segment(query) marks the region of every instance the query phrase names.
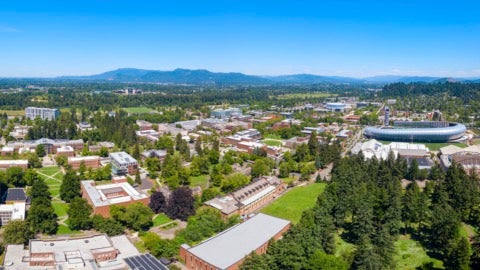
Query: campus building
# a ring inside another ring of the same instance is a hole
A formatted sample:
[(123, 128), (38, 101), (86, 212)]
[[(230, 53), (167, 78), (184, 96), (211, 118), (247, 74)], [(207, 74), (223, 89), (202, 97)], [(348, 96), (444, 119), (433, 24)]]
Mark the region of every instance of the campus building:
[(68, 160), (68, 164), (73, 168), (71, 169), (77, 170), (79, 169), (82, 162), (83, 162), (86, 168), (89, 168), (96, 169), (100, 167), (100, 157), (98, 156), (84, 156), (80, 157), (69, 157)]
[(86, 199), (93, 209), (93, 214), (99, 214), (105, 217), (110, 217), (110, 206), (113, 205), (127, 206), (130, 204), (139, 202), (148, 205), (151, 199), (145, 194), (141, 193), (136, 190), (128, 183), (124, 177), (121, 181), (115, 181), (114, 183), (105, 185), (96, 185), (95, 181), (89, 180), (81, 181), (82, 197)]
[(10, 142), (7, 143), (7, 147), (13, 148), (15, 152), (20, 152), (22, 148), (30, 151), (34, 151), (38, 145), (43, 145), (47, 154), (55, 154), (59, 148), (68, 146), (72, 147), (76, 151), (80, 151), (84, 148), (84, 143), (83, 139), (74, 140), (58, 139), (54, 139), (43, 138), (36, 140), (29, 140)]
[(278, 240), (290, 228), (290, 221), (259, 213), (253, 217), (242, 223), (228, 229), (211, 238), (206, 240), (195, 246), (191, 247), (184, 243), (180, 248), (180, 256), (185, 263), (187, 269), (230, 270), (237, 270), (246, 257), (252, 252), (259, 254), (265, 253), (268, 247), (269, 241), (272, 239)]
[(367, 127), (364, 131), (364, 135), (365, 137), (379, 140), (413, 142), (444, 142), (453, 141), (461, 139), (466, 131), (465, 125), (459, 123), (435, 121), (395, 121), (393, 127)]
[(113, 152), (115, 153), (110, 153), (109, 156), (111, 162), (112, 168), (112, 172), (117, 175), (126, 174), (136, 174), (138, 171), (138, 164), (137, 160), (129, 155), (128, 153), (124, 152)]
[(4, 170), (11, 167), (19, 167), (23, 169), (27, 169), (28, 167), (28, 160), (0, 160), (0, 170)]
[(226, 218), (236, 215), (241, 215), (245, 216), (251, 213), (270, 202), (285, 191), (285, 184), (275, 176), (265, 176), (245, 187), (224, 196), (215, 198), (205, 202), (204, 204), (220, 211), (225, 219)]
[(222, 119), (229, 118), (233, 116), (238, 116), (242, 115), (242, 110), (239, 108), (230, 108), (226, 109), (217, 109), (212, 111), (211, 113), (211, 117), (214, 118), (218, 118)]
[(25, 215), (27, 198), (25, 192), (22, 188), (9, 188), (6, 193), (5, 198), (5, 204), (0, 204), (0, 226), (4, 226), (11, 220), (25, 220)]
[(124, 260), (129, 257), (139, 255), (139, 252), (125, 235), (110, 237), (103, 235), (98, 235), (75, 238), (45, 239), (46, 240), (34, 239), (30, 240), (27, 251), (23, 245), (8, 245), (5, 252), (4, 267), (5, 270), (51, 269), (77, 269), (94, 270), (98, 269), (111, 270), (129, 269)]
[(60, 113), (61, 112), (57, 109), (45, 108), (31, 107), (27, 107), (25, 110), (25, 114), (27, 118), (33, 120), (38, 117), (44, 120), (54, 120), (59, 117)]

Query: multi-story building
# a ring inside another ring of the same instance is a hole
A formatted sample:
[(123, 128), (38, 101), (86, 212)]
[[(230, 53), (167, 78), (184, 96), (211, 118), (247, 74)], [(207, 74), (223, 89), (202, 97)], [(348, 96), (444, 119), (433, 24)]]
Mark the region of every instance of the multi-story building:
[(271, 239), (277, 240), (290, 228), (290, 221), (259, 213), (244, 222), (226, 230), (202, 242), (195, 246), (191, 247), (184, 243), (180, 248), (180, 256), (183, 260), (187, 269), (211, 269), (234, 270), (238, 269), (246, 257), (252, 252), (259, 254), (265, 253)]
[(0, 160), (0, 170), (2, 169), (6, 169), (12, 167), (20, 167), (23, 169), (27, 169), (28, 167), (28, 160)]
[(233, 108), (223, 109), (217, 109), (212, 111), (211, 113), (211, 117), (215, 118), (219, 118), (223, 119), (225, 118), (229, 118), (233, 116), (238, 116), (242, 115), (242, 110), (238, 108), (235, 108), (231, 107)]
[(126, 206), (133, 203), (139, 202), (145, 205), (149, 205), (150, 198), (145, 194), (141, 193), (134, 189), (131, 185), (127, 183), (125, 178), (120, 182), (104, 185), (96, 185), (95, 181), (89, 180), (81, 181), (82, 197), (86, 199), (93, 209), (93, 214), (99, 214), (105, 217), (110, 217), (110, 205), (117, 205)]
[(62, 146), (56, 149), (56, 154), (60, 156), (72, 157), (75, 156), (75, 150), (72, 146), (64, 145), (66, 146)]
[(55, 140), (53, 139), (42, 138), (37, 140), (29, 140), (10, 142), (7, 143), (7, 147), (13, 148), (15, 152), (19, 152), (20, 148), (21, 149), (35, 150), (38, 145), (43, 145), (47, 154), (57, 153), (56, 152), (57, 149), (66, 146), (70, 146), (76, 151), (80, 151), (84, 148), (84, 143), (83, 139), (73, 140), (57, 139)]
[(7, 224), (10, 220), (24, 220), (25, 218), (26, 203), (24, 202), (16, 202), (12, 203), (6, 204), (1, 204), (0, 207), (0, 225), (3, 226)]
[(139, 252), (125, 235), (110, 237), (103, 235), (95, 235), (75, 238), (43, 239), (31, 239), (27, 250), (24, 249), (24, 245), (8, 245), (6, 249), (4, 264), (4, 269), (9, 270), (46, 269), (83, 269), (87, 270), (104, 269), (112, 270), (129, 269), (129, 268), (124, 260), (130, 257), (139, 255)]
[(96, 169), (100, 167), (100, 157), (98, 156), (84, 156), (80, 157), (69, 157), (68, 160), (68, 164), (73, 168), (71, 169), (77, 170), (79, 169), (82, 162), (83, 162), (86, 168), (89, 168)]
[(32, 119), (32, 120), (38, 117), (44, 120), (54, 120), (59, 117), (60, 113), (61, 112), (57, 109), (45, 108), (31, 107), (27, 107), (25, 110), (25, 114), (27, 118)]
[(245, 187), (222, 197), (212, 199), (203, 203), (206, 205), (219, 210), (224, 218), (227, 218), (234, 215), (248, 215), (271, 201), (285, 191), (285, 187), (284, 183), (274, 176), (265, 176)]
[(129, 155), (128, 153), (124, 152), (114, 152), (109, 155), (112, 167), (112, 171), (113, 173), (118, 175), (125, 174), (136, 174), (138, 170), (138, 164), (137, 160)]

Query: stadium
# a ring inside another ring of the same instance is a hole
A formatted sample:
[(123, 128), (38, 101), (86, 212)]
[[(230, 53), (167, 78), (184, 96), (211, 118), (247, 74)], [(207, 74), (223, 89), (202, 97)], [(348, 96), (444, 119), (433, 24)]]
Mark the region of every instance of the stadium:
[(459, 123), (438, 121), (395, 121), (393, 127), (386, 126), (382, 127), (367, 127), (364, 131), (364, 137), (380, 140), (391, 141), (420, 142), (448, 142), (462, 139), (466, 130), (465, 125)]

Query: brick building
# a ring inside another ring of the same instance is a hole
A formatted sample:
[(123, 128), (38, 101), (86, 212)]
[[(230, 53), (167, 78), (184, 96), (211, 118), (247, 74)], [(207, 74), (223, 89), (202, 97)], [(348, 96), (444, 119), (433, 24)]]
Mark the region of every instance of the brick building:
[(78, 170), (79, 169), (82, 162), (84, 163), (86, 168), (89, 168), (96, 169), (100, 167), (100, 157), (98, 156), (83, 156), (81, 157), (69, 157), (68, 159), (68, 163), (74, 170)]
[(203, 203), (206, 205), (219, 210), (224, 218), (227, 218), (234, 215), (248, 215), (271, 201), (285, 191), (285, 184), (275, 176), (265, 176), (260, 179), (236, 191), (221, 197), (212, 199)]
[(19, 167), (23, 169), (27, 169), (28, 167), (28, 160), (0, 160), (0, 170), (4, 170), (11, 167)]
[(26, 251), (22, 245), (8, 245), (6, 249), (4, 264), (5, 270), (50, 269), (83, 269), (87, 270), (102, 269), (116, 270), (117, 269), (129, 269), (123, 259), (132, 256), (140, 255), (138, 251), (125, 235), (117, 236), (111, 238), (105, 235), (90, 236), (75, 238), (45, 239), (46, 240), (31, 239)]
[(7, 143), (7, 146), (14, 149), (15, 152), (19, 152), (20, 149), (24, 149), (35, 150), (38, 145), (43, 145), (47, 154), (55, 154), (57, 149), (66, 146), (70, 146), (76, 151), (81, 151), (84, 146), (84, 142), (82, 139), (76, 140), (68, 140), (60, 139), (56, 140), (45, 138), (35, 140), (29, 140), (10, 142)]
[(262, 254), (266, 252), (270, 239), (278, 240), (290, 228), (290, 221), (259, 213), (250, 219), (244, 222), (226, 230), (211, 238), (204, 241), (193, 247), (183, 244), (180, 248), (180, 256), (185, 263), (187, 269), (232, 270), (237, 270), (246, 257), (253, 251), (258, 254)]
[(86, 199), (93, 209), (93, 214), (99, 214), (105, 217), (110, 217), (110, 206), (113, 205), (127, 206), (130, 204), (139, 202), (145, 205), (149, 205), (150, 199), (146, 194), (140, 193), (124, 180), (122, 181), (117, 181), (111, 184), (97, 186), (94, 180), (86, 180), (81, 182), (82, 197)]

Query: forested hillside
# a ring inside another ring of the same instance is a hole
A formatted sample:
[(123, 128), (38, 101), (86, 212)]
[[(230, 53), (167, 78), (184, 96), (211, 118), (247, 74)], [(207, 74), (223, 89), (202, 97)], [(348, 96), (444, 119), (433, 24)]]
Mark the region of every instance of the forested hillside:
[[(460, 166), (454, 165), (446, 174), (437, 169), (432, 170), (430, 177), (436, 180), (428, 183), (424, 189), (420, 189), (414, 181), (402, 190), (401, 179), (411, 173), (402, 159), (395, 160), (392, 155), (385, 161), (371, 160), (366, 162), (361, 154), (359, 155), (338, 160), (333, 169), (331, 182), (318, 200), (314, 208), (303, 213), (301, 221), (288, 232), (281, 241), (272, 243), (265, 255), (253, 255), (246, 260), (241, 269), (392, 269), (396, 269), (395, 250), (394, 242), (401, 236), (408, 235), (420, 242), (430, 256), (441, 260), (446, 269), (469, 269), (471, 263), (474, 270), (480, 266), (480, 256), (479, 239), (469, 239), (461, 233), (462, 222), (477, 227), (480, 219), (478, 179), (476, 175), (468, 176)], [(353, 251), (339, 254), (335, 239), (338, 234), (342, 240), (354, 245)], [(434, 269), (432, 265), (424, 264), (422, 269)]]

